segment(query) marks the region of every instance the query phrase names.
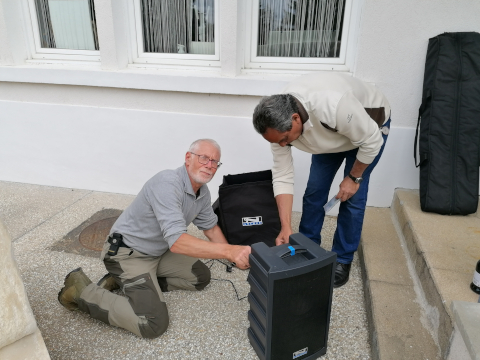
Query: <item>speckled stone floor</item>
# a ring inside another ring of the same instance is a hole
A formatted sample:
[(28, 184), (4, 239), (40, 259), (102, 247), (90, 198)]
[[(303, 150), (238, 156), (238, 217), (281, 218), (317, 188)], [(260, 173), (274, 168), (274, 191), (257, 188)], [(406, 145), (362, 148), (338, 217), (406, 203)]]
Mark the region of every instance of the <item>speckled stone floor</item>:
[[(14, 251), (34, 314), (52, 359), (230, 359), (234, 360), (258, 359), (247, 338), (249, 302), (245, 299), (239, 301), (231, 283), (224, 281), (214, 281), (202, 292), (174, 291), (165, 294), (170, 316), (170, 326), (165, 334), (155, 340), (144, 340), (122, 329), (111, 327), (80, 312), (69, 312), (57, 302), (57, 295), (62, 286), (65, 275), (74, 268), (81, 266), (87, 275), (95, 282), (105, 274), (104, 266), (98, 258), (49, 249), (56, 243), (95, 213), (104, 209), (123, 209), (133, 200), (134, 196), (7, 182), (0, 182), (0, 217), (5, 223), (14, 243)], [(327, 353), (322, 359), (371, 359), (360, 265), (355, 256), (349, 283), (334, 291)], [(250, 290), (246, 279), (249, 272), (236, 269), (231, 273), (226, 273), (224, 265), (214, 262), (211, 269), (213, 278), (232, 280), (240, 298), (245, 297)], [(330, 249), (336, 221), (336, 217), (327, 217), (322, 232), (324, 248)], [(293, 221), (294, 229), (298, 229), (300, 214), (295, 212)], [(191, 225), (188, 232), (196, 236), (202, 234)]]

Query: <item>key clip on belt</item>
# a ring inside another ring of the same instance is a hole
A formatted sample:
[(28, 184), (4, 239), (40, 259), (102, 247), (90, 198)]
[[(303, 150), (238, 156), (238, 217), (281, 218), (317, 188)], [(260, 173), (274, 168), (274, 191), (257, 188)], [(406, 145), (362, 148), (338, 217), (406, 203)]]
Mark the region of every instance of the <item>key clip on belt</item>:
[(107, 253), (108, 253), (109, 256), (113, 256), (117, 255), (119, 247), (123, 246), (123, 237), (121, 234), (115, 233), (110, 236), (109, 235), (108, 242), (110, 243), (110, 247)]

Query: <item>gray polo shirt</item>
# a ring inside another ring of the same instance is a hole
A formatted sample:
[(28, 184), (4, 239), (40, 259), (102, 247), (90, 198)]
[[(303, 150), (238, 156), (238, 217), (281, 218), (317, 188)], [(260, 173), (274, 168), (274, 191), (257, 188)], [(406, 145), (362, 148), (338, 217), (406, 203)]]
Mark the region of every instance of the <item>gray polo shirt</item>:
[(200, 188), (198, 198), (194, 193), (185, 165), (173, 170), (165, 170), (160, 172), (147, 181), (133, 202), (119, 217), (111, 229), (111, 234), (115, 232), (122, 234), (126, 245), (140, 252), (154, 256), (160, 256), (168, 250), (182, 234), (187, 232), (187, 226), (192, 222), (201, 230), (207, 230), (213, 228), (217, 223), (217, 217), (212, 210), (210, 193), (206, 184)]

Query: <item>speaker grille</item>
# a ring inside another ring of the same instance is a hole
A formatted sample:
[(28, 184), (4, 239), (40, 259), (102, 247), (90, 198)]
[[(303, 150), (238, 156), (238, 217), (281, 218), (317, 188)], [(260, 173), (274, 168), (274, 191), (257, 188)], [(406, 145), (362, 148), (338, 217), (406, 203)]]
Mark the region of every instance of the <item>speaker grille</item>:
[(293, 277), (276, 280), (273, 285), (272, 332), (271, 345), (272, 353), (271, 358), (277, 360), (291, 360), (294, 352), (308, 347), (308, 353), (298, 359), (305, 358), (326, 346), (326, 330), (329, 322), (330, 292), (333, 265), (331, 264), (314, 271)]

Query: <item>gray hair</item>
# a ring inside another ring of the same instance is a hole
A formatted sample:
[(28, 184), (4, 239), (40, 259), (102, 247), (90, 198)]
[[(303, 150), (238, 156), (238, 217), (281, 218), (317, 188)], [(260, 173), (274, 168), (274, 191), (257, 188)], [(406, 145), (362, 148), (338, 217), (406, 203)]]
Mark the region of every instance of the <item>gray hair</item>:
[(279, 94), (262, 98), (259, 104), (255, 108), (253, 115), (253, 124), (255, 129), (258, 133), (263, 134), (270, 128), (274, 129), (282, 133), (291, 130), (292, 126), (292, 115), (299, 112), (298, 106), (293, 96), (289, 94)]
[(190, 146), (188, 151), (191, 152), (195, 153), (196, 152), (199, 145), (203, 142), (207, 142), (216, 147), (220, 154), (221, 154), (221, 149), (219, 145), (216, 141), (212, 139), (205, 138), (203, 139), (199, 139), (194, 141)]

